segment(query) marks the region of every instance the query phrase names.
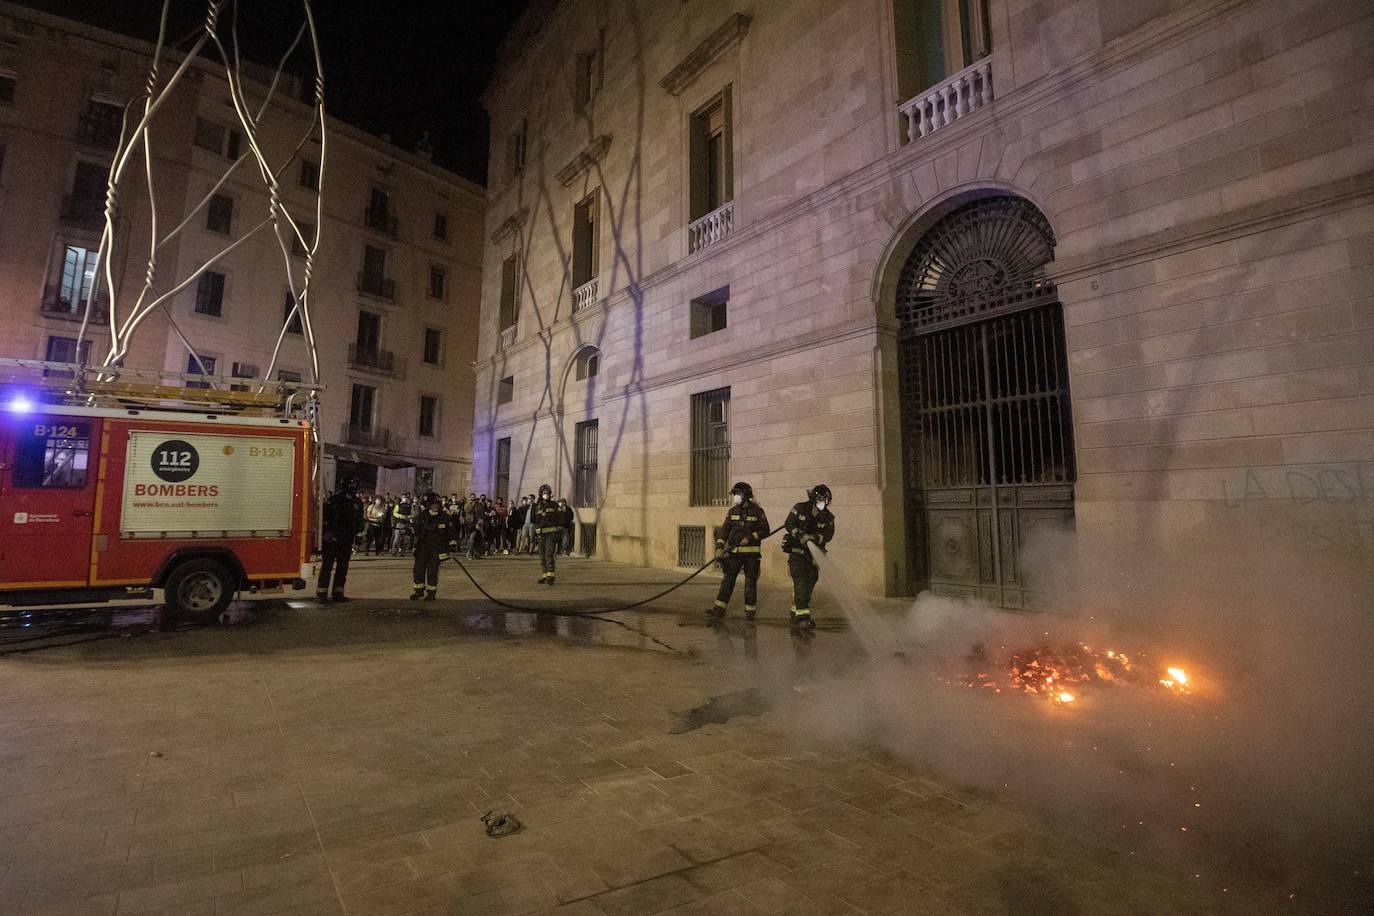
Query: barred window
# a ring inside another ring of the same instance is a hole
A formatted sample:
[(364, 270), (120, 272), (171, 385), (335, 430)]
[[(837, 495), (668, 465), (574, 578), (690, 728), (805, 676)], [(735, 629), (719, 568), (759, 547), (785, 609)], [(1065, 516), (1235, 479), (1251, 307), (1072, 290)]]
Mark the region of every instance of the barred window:
[(692, 395), (690, 416), (691, 454), (690, 506), (720, 506), (728, 504), (730, 450), (729, 419), (730, 387), (726, 387)]
[(214, 271), (207, 271), (199, 277), (194, 309), (196, 313), (218, 317), (222, 315), (225, 281), (225, 275)]
[(573, 466), (573, 504), (578, 507), (592, 507), (596, 505), (597, 496), (598, 444), (599, 425), (597, 419), (576, 424)]
[(207, 209), (207, 229), (218, 233), (227, 234), (231, 232), (234, 200), (226, 195), (216, 194), (210, 198)]
[(504, 500), (508, 497), (510, 474), (511, 437), (505, 437), (496, 441), (495, 470), (493, 485), (494, 498)]

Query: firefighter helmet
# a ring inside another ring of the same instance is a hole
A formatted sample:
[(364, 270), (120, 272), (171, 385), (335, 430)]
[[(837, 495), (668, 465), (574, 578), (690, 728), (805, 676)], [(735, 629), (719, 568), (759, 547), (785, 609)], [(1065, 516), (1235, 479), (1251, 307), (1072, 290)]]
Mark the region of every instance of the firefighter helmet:
[(552, 498), (552, 486), (546, 483), (540, 486), (538, 491), (540, 498), (547, 494), (549, 498)]
[(822, 500), (828, 503), (832, 501), (833, 497), (830, 488), (824, 484), (818, 484), (807, 491), (808, 498), (813, 501)]
[(730, 492), (730, 495), (740, 494), (746, 500), (752, 501), (754, 497), (752, 488), (750, 484), (746, 482), (741, 481), (734, 484)]

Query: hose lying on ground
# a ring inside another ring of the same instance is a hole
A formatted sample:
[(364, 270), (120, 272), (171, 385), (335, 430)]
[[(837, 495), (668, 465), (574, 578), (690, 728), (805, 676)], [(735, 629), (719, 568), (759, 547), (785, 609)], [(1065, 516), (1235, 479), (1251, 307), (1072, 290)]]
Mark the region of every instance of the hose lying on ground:
[[(553, 614), (559, 616), (588, 616), (613, 613), (633, 609), (650, 603), (664, 597), (687, 583), (713, 564), (724, 558), (725, 553), (717, 553), (708, 561), (677, 583), (662, 591), (642, 600), (619, 606), (603, 609), (566, 610), (543, 607), (532, 607), (513, 604), (494, 597), (480, 585), (465, 565), (455, 555), (450, 554), (448, 558), (457, 564), (478, 591), (493, 603), (501, 607), (523, 612)], [(784, 528), (784, 523), (771, 531), (760, 540), (766, 540)]]

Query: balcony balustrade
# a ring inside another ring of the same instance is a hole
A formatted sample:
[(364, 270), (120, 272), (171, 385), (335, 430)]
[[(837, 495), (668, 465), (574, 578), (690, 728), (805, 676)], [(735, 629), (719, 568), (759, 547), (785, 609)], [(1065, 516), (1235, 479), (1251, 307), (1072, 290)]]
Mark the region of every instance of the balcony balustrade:
[(906, 120), (907, 142), (913, 142), (934, 132), (973, 112), (990, 104), (993, 100), (991, 73), (991, 57), (985, 57), (899, 106), (899, 111)]
[(574, 312), (578, 312), (592, 305), (598, 299), (599, 278), (593, 278), (579, 286), (573, 292)]
[(733, 200), (688, 224), (689, 226), (689, 253), (694, 253), (722, 240), (730, 234), (733, 228)]

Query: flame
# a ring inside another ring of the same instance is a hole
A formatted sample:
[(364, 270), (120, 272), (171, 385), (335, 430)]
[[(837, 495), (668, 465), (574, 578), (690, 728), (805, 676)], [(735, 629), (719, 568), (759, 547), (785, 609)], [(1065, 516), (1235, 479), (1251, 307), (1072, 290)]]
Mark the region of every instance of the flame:
[(1167, 677), (1160, 679), (1159, 683), (1166, 688), (1180, 693), (1189, 691), (1189, 678), (1185, 670), (1179, 667), (1167, 667), (1166, 670)]
[(1177, 666), (1166, 666), (1164, 677), (1155, 682), (1151, 675), (1135, 671), (1131, 656), (1114, 649), (1101, 653), (1093, 651), (1087, 644), (1080, 643), (1059, 648), (1044, 646), (1009, 652), (1005, 646), (999, 648), (1008, 653), (1002, 663), (991, 657), (985, 647), (977, 647), (968, 659), (977, 675), (955, 678), (953, 683), (990, 690), (997, 695), (1005, 691), (1041, 697), (1053, 705), (1060, 706), (1075, 703), (1081, 696), (1081, 689), (1111, 686), (1146, 688), (1154, 685), (1176, 695), (1191, 694), (1192, 681), (1185, 669)]

